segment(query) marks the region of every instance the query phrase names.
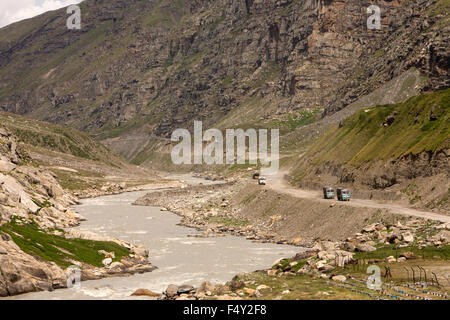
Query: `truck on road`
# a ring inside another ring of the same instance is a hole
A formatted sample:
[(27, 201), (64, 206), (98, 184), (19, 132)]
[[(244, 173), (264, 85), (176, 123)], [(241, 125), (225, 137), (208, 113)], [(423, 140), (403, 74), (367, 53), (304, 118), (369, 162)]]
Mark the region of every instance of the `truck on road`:
[(342, 188), (338, 188), (337, 191), (337, 199), (340, 201), (350, 201), (351, 197), (351, 194), (349, 189)]
[(335, 197), (335, 191), (333, 187), (332, 187), (327, 186), (323, 187), (323, 195), (324, 199), (334, 199)]

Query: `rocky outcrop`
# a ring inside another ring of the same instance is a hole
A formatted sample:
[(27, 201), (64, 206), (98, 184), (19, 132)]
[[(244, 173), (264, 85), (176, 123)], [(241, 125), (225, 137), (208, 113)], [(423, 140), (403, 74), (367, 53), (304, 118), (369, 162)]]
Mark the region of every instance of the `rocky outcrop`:
[[(36, 232), (42, 235), (52, 235), (61, 239), (82, 239), (94, 241), (104, 241), (115, 242), (130, 252), (118, 261), (114, 261), (115, 253), (102, 250), (98, 251), (98, 259), (104, 258), (104, 267), (97, 267), (70, 258), (70, 264), (79, 266), (81, 271), (81, 280), (98, 279), (102, 277), (124, 275), (151, 271), (155, 268), (148, 262), (148, 250), (120, 240), (107, 238), (73, 229), (83, 218), (69, 207), (76, 203), (77, 199), (63, 190), (51, 173), (36, 167), (30, 166), (23, 160), (28, 158), (23, 151), (18, 152), (18, 144), (16, 138), (5, 129), (0, 126), (0, 270), (0, 297), (36, 291), (51, 290), (67, 287), (67, 279), (70, 274), (66, 272), (66, 266), (53, 262), (51, 257), (52, 248), (46, 248), (41, 244), (37, 243), (45, 253), (42, 257), (35, 251), (27, 247), (27, 238), (32, 236), (26, 232)], [(12, 224), (18, 224), (26, 231), (23, 235), (7, 228)], [(54, 247), (60, 251), (72, 256), (70, 248), (63, 249)], [(45, 250), (49, 250), (49, 256)]]

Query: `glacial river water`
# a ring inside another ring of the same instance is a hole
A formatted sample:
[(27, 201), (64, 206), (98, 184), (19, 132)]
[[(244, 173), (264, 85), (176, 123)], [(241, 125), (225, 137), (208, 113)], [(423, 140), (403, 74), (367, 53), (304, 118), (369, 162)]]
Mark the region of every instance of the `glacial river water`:
[(50, 292), (33, 293), (12, 297), (12, 299), (131, 299), (130, 294), (140, 288), (146, 288), (158, 293), (165, 290), (169, 284), (189, 284), (195, 286), (206, 280), (216, 283), (222, 283), (228, 281), (236, 274), (270, 267), (277, 259), (291, 256), (300, 251), (299, 247), (271, 244), (255, 243), (238, 237), (230, 236), (214, 238), (193, 238), (187, 236), (200, 233), (194, 229), (179, 226), (180, 217), (172, 213), (153, 207), (135, 206), (131, 205), (136, 199), (144, 195), (148, 191), (140, 191), (83, 200), (81, 205), (76, 206), (76, 210), (88, 219), (79, 228), (117, 238), (145, 246), (150, 252), (149, 259), (153, 265), (159, 268), (149, 273), (135, 275), (128, 277), (116, 277), (82, 282), (80, 289), (61, 289)]

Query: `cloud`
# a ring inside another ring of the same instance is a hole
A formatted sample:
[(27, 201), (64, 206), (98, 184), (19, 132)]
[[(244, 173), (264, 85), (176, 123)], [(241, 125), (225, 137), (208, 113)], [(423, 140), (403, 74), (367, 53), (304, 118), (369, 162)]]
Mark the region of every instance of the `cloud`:
[(83, 0), (5, 0), (0, 1), (0, 28), (12, 23), (18, 21), (36, 16), (45, 12), (58, 9), (64, 7), (66, 7), (72, 4), (80, 3)]

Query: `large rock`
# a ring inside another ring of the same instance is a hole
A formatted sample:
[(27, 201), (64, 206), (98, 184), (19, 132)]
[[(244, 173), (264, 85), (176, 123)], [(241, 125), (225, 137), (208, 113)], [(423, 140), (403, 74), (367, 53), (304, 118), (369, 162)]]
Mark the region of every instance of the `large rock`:
[(9, 161), (0, 158), (0, 172), (3, 172), (8, 173), (15, 169), (17, 166)]
[(178, 290), (177, 293), (180, 294), (184, 294), (189, 293), (194, 290), (194, 287), (191, 285), (183, 285), (179, 287), (178, 286)]
[(409, 233), (406, 233), (402, 234), (402, 240), (405, 242), (410, 243), (414, 241), (414, 236), (413, 234), (408, 232)]
[(212, 283), (208, 281), (204, 281), (197, 289), (196, 294), (202, 293), (207, 294), (207, 295), (212, 293), (214, 291), (215, 287)]
[(161, 295), (159, 294), (147, 289), (137, 289), (136, 291), (131, 294), (131, 296), (143, 296), (154, 297), (158, 297)]
[(307, 250), (309, 251), (300, 252), (295, 255), (292, 259), (297, 261), (300, 260), (308, 259), (309, 258), (317, 255), (318, 251), (316, 250)]
[(0, 174), (0, 185), (2, 189), (9, 193), (10, 197), (15, 197), (17, 201), (25, 206), (29, 210), (33, 213), (35, 213), (39, 210), (39, 206), (34, 203), (31, 198), (25, 191), (21, 184), (14, 178), (8, 175)]
[(149, 250), (142, 246), (135, 246), (137, 247), (132, 247), (131, 251), (136, 254), (140, 256), (147, 257), (145, 258), (149, 257)]
[(344, 282), (348, 279), (344, 276), (342, 275), (337, 275), (335, 276), (334, 277), (333, 275), (332, 280), (340, 282)]
[[(229, 287), (231, 291), (236, 291), (245, 287), (245, 282), (240, 280), (231, 280), (233, 281), (229, 281), (227, 284)], [(274, 272), (273, 276), (275, 274), (277, 270), (273, 270)], [(268, 274), (271, 275), (273, 274)]]
[(63, 270), (54, 264), (41, 262), (19, 250), (15, 245), (5, 244), (4, 242), (0, 244), (8, 253), (7, 255), (0, 255), (0, 296), (11, 295), (16, 295), (29, 292), (44, 290), (52, 290), (55, 288), (65, 286), (66, 280), (66, 276)]
[(168, 298), (172, 298), (176, 296), (178, 293), (178, 286), (172, 284), (168, 286), (166, 290), (166, 295)]
[(406, 251), (406, 252), (399, 253), (401, 254), (398, 256), (402, 257), (405, 257), (407, 259), (415, 259), (416, 257), (414, 253), (410, 251)]
[(102, 260), (102, 264), (105, 266), (109, 266), (112, 262), (113, 261), (112, 258), (106, 258)]
[(355, 245), (355, 251), (364, 252), (371, 252), (376, 251), (376, 248), (368, 244), (365, 244), (359, 243)]

